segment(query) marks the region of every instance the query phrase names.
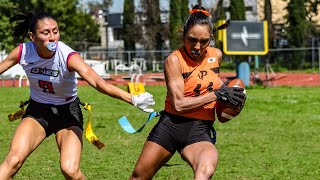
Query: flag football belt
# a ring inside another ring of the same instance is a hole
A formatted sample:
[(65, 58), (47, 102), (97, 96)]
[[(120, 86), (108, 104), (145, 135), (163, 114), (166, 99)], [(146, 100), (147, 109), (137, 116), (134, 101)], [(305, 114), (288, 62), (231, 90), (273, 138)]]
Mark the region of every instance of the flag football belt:
[(126, 117), (126, 116), (121, 117), (118, 121), (122, 128), (127, 132), (132, 134), (140, 132), (144, 129), (145, 126), (152, 118), (157, 117), (161, 115), (162, 111), (158, 112), (154, 112), (150, 113), (148, 118), (141, 127), (137, 130), (133, 128), (129, 121)]
[[(92, 110), (92, 106), (88, 103), (79, 102), (79, 104), (83, 106), (86, 111), (87, 109), (88, 113), (88, 118), (87, 123), (85, 136), (89, 141), (91, 143), (99, 149), (103, 148), (105, 146), (98, 138), (93, 132), (92, 127), (91, 120)], [(21, 119), (24, 115), (26, 111), (25, 112), (24, 106), (28, 104), (30, 102), (28, 101), (21, 101), (20, 104), (20, 110), (17, 111), (8, 115), (8, 118), (11, 122), (18, 119)]]

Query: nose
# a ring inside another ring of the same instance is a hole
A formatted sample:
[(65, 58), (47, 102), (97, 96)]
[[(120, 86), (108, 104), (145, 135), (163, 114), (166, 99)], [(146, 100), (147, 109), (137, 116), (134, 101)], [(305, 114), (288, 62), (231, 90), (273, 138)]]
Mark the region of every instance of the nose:
[(201, 44), (200, 42), (196, 42), (195, 46), (194, 47), (195, 50), (200, 50)]
[(49, 38), (50, 41), (54, 41), (55, 40), (54, 35), (51, 31)]

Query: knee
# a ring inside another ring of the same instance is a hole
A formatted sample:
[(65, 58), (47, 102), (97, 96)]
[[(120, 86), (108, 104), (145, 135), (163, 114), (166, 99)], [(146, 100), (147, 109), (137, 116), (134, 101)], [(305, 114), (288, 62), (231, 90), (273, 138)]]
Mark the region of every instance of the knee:
[(152, 174), (147, 173), (143, 173), (143, 171), (140, 171), (134, 170), (131, 175), (129, 179), (132, 180), (151, 180), (153, 176), (152, 175)]
[(201, 177), (206, 177), (206, 179), (207, 179), (211, 178), (214, 173), (214, 172), (216, 168), (216, 164), (208, 164), (210, 163), (206, 164), (198, 165), (197, 169), (196, 167), (196, 172), (195, 174), (200, 176)]
[(67, 179), (79, 179), (79, 177), (81, 177), (80, 167), (79, 166), (69, 162), (65, 162), (61, 163), (60, 167), (61, 171), (66, 178)]
[(18, 170), (22, 165), (24, 161), (24, 158), (20, 153), (16, 152), (9, 152), (9, 153), (6, 158), (5, 160), (5, 164), (6, 163), (8, 168), (12, 170)]

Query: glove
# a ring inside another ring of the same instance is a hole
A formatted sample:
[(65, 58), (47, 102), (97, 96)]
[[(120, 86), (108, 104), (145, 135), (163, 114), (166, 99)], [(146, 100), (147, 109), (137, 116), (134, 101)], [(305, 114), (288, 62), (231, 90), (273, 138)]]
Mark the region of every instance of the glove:
[(240, 103), (241, 104), (243, 103), (245, 98), (245, 94), (243, 93), (244, 89), (239, 87), (229, 87), (224, 84), (219, 88), (221, 89), (215, 89), (214, 92), (216, 96), (216, 100), (222, 100), (226, 102), (230, 102), (232, 104), (236, 106)]
[(141, 110), (145, 112), (150, 113), (154, 111), (154, 109), (148, 107), (151, 106), (155, 105), (155, 102), (153, 98), (153, 95), (147, 92), (144, 93), (141, 93), (137, 95), (133, 95), (132, 98), (132, 104), (136, 107), (137, 107)]

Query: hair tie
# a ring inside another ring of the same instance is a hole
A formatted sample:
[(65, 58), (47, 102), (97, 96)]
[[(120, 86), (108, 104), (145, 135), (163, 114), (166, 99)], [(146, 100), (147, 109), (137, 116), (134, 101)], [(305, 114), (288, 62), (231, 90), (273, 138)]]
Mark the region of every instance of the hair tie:
[(192, 9), (192, 10), (187, 11), (192, 14), (199, 12), (205, 14), (203, 15), (209, 16), (209, 12), (205, 10), (196, 9)]

